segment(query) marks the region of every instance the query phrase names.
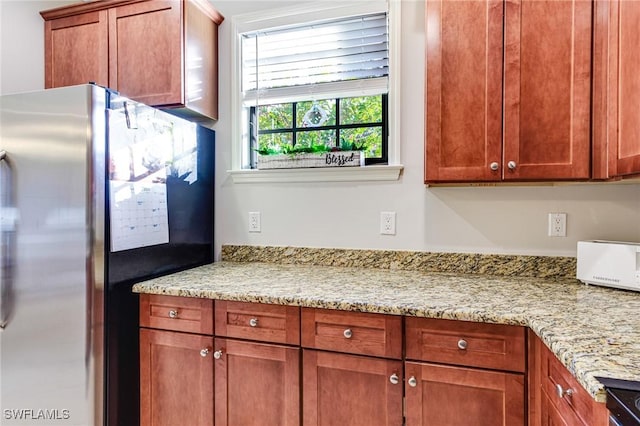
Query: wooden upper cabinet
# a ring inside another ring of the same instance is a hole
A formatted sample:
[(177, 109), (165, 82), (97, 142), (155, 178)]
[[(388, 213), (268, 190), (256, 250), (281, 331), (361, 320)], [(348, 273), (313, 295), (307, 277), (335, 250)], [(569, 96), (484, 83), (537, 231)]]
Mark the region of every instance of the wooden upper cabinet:
[(492, 170), (490, 164), (500, 165), (502, 148), (502, 85), (503, 1), (470, 1), (428, 0), (426, 7), (426, 181), (467, 181), (471, 180), (496, 181), (501, 179), (500, 169)]
[(197, 121), (205, 122), (218, 118), (218, 26), (224, 18), (205, 0), (107, 0), (96, 2), (86, 3), (40, 12), (45, 20), (45, 51), (47, 87), (56, 87), (93, 81), (116, 90), (124, 96), (149, 105), (168, 109)]
[(566, 180), (590, 178), (590, 143), (592, 5), (590, 1), (495, 0), (473, 1), (426, 0), (426, 144), (425, 179), (426, 183), (516, 180)]
[(504, 180), (535, 180), (588, 179), (590, 175), (590, 145), (592, 10), (592, 1), (576, 0), (569, 1), (509, 0), (506, 2), (505, 51), (504, 153)]
[(103, 10), (52, 20), (45, 21), (45, 88), (50, 88), (83, 84), (94, 82), (100, 85), (107, 86), (109, 82), (108, 75), (108, 46), (107, 33), (108, 29), (107, 12)]
[(110, 84), (124, 95), (150, 105), (169, 105), (182, 103), (183, 98), (182, 75), (182, 17), (181, 1), (171, 1), (155, 0), (116, 7), (109, 10), (109, 64)]
[(608, 84), (607, 120), (608, 160), (608, 177), (615, 177), (640, 173), (640, 81), (638, 74), (640, 67), (640, 25), (640, 1), (627, 1), (613, 0), (598, 6), (608, 8), (608, 15)]

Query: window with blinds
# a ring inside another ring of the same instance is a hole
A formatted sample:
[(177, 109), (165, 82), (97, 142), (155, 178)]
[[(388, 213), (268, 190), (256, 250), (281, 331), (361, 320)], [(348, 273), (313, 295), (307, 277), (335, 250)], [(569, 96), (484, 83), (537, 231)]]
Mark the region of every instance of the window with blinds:
[(318, 98), (324, 93), (330, 97), (337, 92), (345, 94), (344, 90), (353, 90), (360, 94), (379, 94), (387, 91), (387, 79), (389, 66), (387, 13), (345, 18), (331, 21), (242, 34), (242, 88), (245, 99), (260, 103), (278, 100), (289, 93), (315, 94)]
[[(250, 32), (241, 34), (242, 101), (247, 113), (252, 152), (269, 149), (277, 152), (285, 147), (308, 146), (323, 144), (332, 147), (367, 145), (366, 164), (385, 163), (387, 159), (387, 102), (389, 66), (389, 42), (387, 13), (376, 13)], [(319, 117), (310, 121), (309, 116)]]

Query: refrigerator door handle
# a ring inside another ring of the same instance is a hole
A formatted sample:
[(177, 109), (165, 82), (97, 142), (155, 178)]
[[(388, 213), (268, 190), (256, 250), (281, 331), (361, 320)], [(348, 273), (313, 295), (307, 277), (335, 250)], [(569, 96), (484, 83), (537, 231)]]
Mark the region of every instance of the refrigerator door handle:
[[(7, 327), (12, 308), (12, 300), (13, 296), (11, 278), (11, 267), (13, 260), (14, 237), (15, 215), (15, 209), (4, 205), (8, 201), (11, 206), (12, 183), (10, 177), (11, 173), (9, 164), (7, 161), (7, 178), (2, 180), (2, 184), (0, 202), (0, 242), (0, 275), (0, 331)], [(5, 162), (7, 159), (7, 154), (5, 150), (0, 150), (0, 162)]]

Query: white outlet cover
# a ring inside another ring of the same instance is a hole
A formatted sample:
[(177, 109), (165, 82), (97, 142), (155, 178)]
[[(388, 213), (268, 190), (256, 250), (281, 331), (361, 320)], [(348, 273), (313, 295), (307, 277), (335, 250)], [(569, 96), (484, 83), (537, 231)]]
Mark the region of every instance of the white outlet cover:
[(248, 231), (251, 232), (261, 232), (261, 216), (260, 212), (249, 212)]
[(548, 237), (566, 237), (566, 233), (567, 213), (549, 213), (548, 218)]
[(380, 212), (380, 235), (396, 235), (396, 212)]

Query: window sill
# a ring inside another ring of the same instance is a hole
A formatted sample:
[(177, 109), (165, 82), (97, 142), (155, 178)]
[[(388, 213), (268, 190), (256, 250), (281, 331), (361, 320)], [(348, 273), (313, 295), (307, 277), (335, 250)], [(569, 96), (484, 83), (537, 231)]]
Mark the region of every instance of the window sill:
[(234, 183), (281, 183), (304, 182), (350, 182), (373, 181), (393, 181), (398, 180), (403, 169), (403, 165), (380, 165), (378, 166), (350, 167), (336, 167), (296, 169), (277, 169), (259, 170), (253, 169), (229, 170), (228, 172), (231, 176)]

